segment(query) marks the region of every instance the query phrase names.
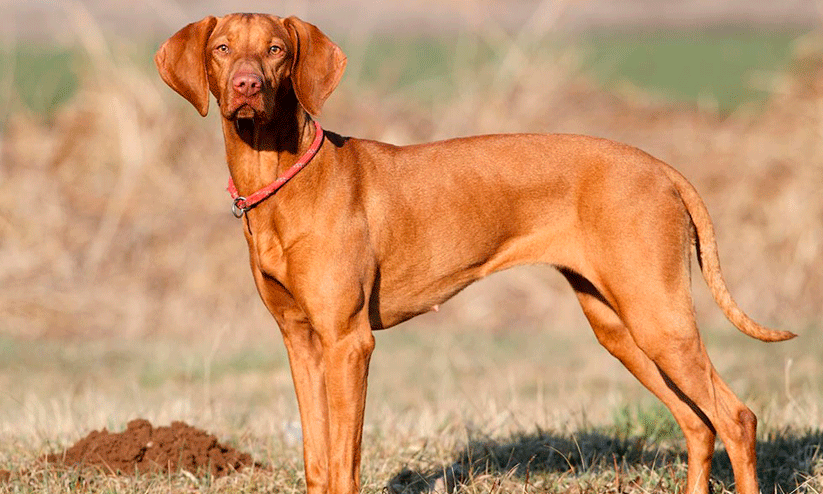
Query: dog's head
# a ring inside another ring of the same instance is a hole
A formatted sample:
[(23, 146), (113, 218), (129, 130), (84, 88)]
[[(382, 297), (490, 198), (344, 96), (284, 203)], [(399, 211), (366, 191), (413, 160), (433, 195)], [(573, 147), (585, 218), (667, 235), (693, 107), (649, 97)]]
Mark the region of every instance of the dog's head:
[(295, 97), (303, 109), (311, 115), (318, 115), (323, 104), (340, 81), (346, 65), (346, 58), (338, 46), (329, 40), (318, 28), (295, 17), (283, 18), (261, 14), (233, 14), (221, 18), (209, 17), (188, 25), (176, 33), (160, 47), (154, 60), (162, 78), (167, 84), (190, 102), (204, 117), (209, 111), (209, 90), (217, 100), (222, 116), (228, 120), (251, 119), (265, 123), (271, 121), (283, 99)]

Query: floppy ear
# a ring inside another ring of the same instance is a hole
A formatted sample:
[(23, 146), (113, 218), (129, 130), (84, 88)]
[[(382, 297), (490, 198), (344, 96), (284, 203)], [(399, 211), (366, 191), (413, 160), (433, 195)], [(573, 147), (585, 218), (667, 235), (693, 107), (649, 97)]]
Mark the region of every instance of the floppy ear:
[(314, 25), (304, 22), (295, 16), (284, 19), (284, 24), (288, 31), (295, 51), (291, 77), (292, 84), (299, 103), (311, 115), (318, 115), (325, 101), (337, 86), (344, 72), (347, 60), (341, 49)]
[(183, 28), (166, 41), (159, 49), (155, 56), (155, 62), (161, 77), (168, 85), (191, 103), (203, 117), (207, 115), (209, 106), (209, 90), (206, 69), (206, 43), (217, 22), (217, 18), (210, 16), (198, 22), (192, 23)]

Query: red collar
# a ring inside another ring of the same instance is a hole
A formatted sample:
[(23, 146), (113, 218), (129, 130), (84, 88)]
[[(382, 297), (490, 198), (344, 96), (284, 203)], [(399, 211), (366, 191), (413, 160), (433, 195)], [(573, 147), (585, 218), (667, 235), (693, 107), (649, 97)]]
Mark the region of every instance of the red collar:
[(319, 123), (315, 121), (315, 138), (308, 150), (301, 156), (297, 162), (273, 182), (267, 186), (246, 197), (240, 196), (231, 177), (229, 178), (227, 190), (231, 195), (234, 200), (232, 206), (232, 212), (236, 218), (240, 218), (249, 210), (272, 195), (312, 160), (319, 150), (322, 143), (324, 133)]

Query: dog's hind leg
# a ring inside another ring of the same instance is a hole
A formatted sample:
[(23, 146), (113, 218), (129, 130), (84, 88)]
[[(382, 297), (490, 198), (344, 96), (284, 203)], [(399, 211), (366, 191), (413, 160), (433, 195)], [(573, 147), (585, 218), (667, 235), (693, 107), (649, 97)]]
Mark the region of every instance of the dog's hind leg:
[[(759, 492), (756, 470), (756, 416), (735, 395), (717, 373), (710, 360), (697, 330), (687, 286), (679, 292), (667, 294), (648, 286), (623, 287), (633, 295), (620, 298), (621, 318), (637, 346), (659, 370), (670, 388), (676, 390), (677, 395), (705, 417), (714, 428), (726, 447), (734, 472), (737, 492), (743, 494), (755, 494)], [(688, 296), (688, 304), (683, 298)]]
[(669, 408), (684, 434), (686, 439), (688, 455), (687, 494), (707, 494), (715, 439), (715, 431), (710, 421), (671, 381), (637, 345), (625, 325), (602, 295), (588, 280), (573, 272), (564, 270), (563, 273), (573, 287), (585, 314), (590, 323), (599, 342), (629, 370), (637, 379)]

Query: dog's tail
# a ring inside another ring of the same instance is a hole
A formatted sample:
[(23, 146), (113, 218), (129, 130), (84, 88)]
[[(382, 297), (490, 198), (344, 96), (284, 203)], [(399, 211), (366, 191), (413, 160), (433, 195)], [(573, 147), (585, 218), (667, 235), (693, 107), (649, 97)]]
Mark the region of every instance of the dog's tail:
[(769, 329), (757, 323), (741, 310), (732, 297), (726, 285), (721, 271), (715, 234), (712, 222), (705, 204), (696, 190), (686, 178), (673, 168), (664, 164), (667, 174), (674, 184), (686, 207), (696, 231), (695, 242), (698, 262), (700, 266), (704, 277), (716, 302), (729, 320), (733, 324), (742, 332), (752, 337), (763, 341), (772, 342), (787, 340), (798, 336), (792, 332)]

